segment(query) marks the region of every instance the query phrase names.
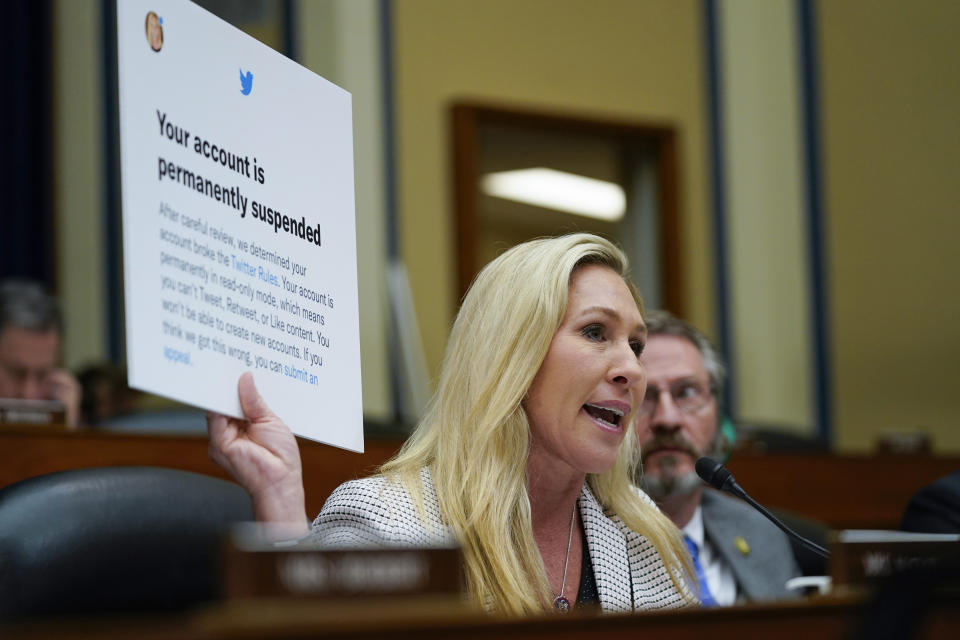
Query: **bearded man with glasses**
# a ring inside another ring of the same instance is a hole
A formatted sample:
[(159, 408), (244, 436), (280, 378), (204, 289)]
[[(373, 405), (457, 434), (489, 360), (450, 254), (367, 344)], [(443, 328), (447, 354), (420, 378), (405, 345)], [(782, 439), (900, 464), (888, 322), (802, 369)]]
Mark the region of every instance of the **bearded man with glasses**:
[(700, 600), (705, 606), (730, 605), (740, 601), (765, 601), (795, 597), (785, 586), (786, 580), (801, 575), (786, 535), (740, 500), (705, 487), (693, 468), (697, 459), (705, 455), (723, 461), (733, 445), (732, 426), (721, 430), (722, 400), (726, 369), (717, 351), (703, 334), (687, 323), (665, 312), (652, 310), (647, 317), (648, 338), (641, 358), (647, 370), (647, 389), (637, 420), (637, 432), (642, 455), (636, 483), (655, 500), (665, 514), (681, 529), (694, 562), (696, 586)]

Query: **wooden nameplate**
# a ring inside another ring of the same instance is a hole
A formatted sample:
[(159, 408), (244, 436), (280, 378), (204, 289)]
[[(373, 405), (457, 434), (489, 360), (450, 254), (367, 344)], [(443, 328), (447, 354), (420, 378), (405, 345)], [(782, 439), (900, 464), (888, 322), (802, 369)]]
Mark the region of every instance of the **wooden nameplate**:
[(5, 430), (13, 430), (42, 428), (48, 431), (61, 431), (66, 430), (66, 415), (64, 405), (58, 401), (0, 398), (0, 425)]
[(895, 531), (847, 530), (834, 533), (830, 546), (830, 572), (834, 585), (860, 585), (898, 573), (909, 571), (935, 570), (939, 568), (960, 566), (960, 535), (911, 533)]
[(314, 598), (335, 599), (339, 598), (447, 595), (459, 597), (462, 592), (462, 556), (458, 548), (386, 548), (321, 550), (304, 543), (289, 547), (254, 544), (234, 534), (228, 544), (224, 568), (224, 596), (228, 599), (273, 598)]

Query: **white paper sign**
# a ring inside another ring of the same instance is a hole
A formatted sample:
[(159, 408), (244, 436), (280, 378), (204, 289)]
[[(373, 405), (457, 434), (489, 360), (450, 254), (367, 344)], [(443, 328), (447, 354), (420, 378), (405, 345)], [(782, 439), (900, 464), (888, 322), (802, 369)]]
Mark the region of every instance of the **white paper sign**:
[(351, 103), (350, 95), (192, 3), (182, 0), (122, 0), (117, 8), (127, 358), (131, 386), (210, 410), (241, 417), (236, 381), (244, 371), (252, 371), (259, 390), (271, 408), (299, 435), (355, 451), (363, 451), (360, 373)]

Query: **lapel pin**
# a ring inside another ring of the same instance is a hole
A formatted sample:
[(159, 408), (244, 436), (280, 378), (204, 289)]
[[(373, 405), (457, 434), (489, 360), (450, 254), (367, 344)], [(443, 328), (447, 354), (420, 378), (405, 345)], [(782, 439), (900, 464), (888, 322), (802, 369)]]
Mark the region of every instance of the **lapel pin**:
[(750, 553), (750, 547), (747, 541), (743, 537), (738, 535), (734, 539), (734, 543), (737, 549), (741, 554), (745, 556)]

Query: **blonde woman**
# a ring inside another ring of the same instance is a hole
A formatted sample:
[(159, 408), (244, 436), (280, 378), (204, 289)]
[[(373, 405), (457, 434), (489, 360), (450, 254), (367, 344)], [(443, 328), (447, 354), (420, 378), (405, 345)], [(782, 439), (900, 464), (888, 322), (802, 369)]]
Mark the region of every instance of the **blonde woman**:
[[(576, 234), (528, 242), (510, 249), (485, 267), (468, 291), (452, 330), (437, 390), (426, 415), (397, 455), (381, 467), (379, 475), (342, 484), (330, 497), (309, 531), (318, 544), (338, 546), (390, 545), (423, 546), (455, 541), (463, 549), (467, 591), (471, 601), (496, 612), (519, 615), (597, 602), (605, 612), (678, 607), (693, 601), (685, 579), (690, 563), (677, 528), (630, 483), (636, 463), (633, 428), (633, 417), (643, 398), (647, 378), (639, 357), (646, 338), (642, 299), (626, 278), (627, 259), (615, 245), (597, 236)], [(292, 536), (307, 530), (299, 455), (294, 437), (258, 396), (249, 373), (239, 383), (240, 401), (248, 422), (210, 415), (211, 456), (250, 491), (258, 519), (287, 525)]]

